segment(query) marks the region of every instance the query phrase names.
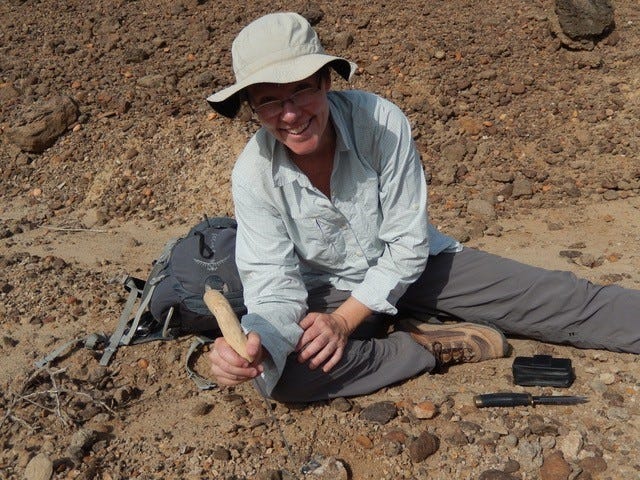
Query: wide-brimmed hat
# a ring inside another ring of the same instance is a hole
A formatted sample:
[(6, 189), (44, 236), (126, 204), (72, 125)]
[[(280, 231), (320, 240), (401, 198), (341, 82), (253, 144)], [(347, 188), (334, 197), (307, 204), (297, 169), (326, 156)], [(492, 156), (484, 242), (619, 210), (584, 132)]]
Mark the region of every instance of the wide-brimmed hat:
[(240, 107), (242, 90), (250, 85), (261, 83), (289, 83), (302, 80), (310, 76), (328, 64), (345, 80), (349, 80), (355, 71), (357, 65), (343, 58), (326, 54), (315, 31), (304, 17), (294, 12), (280, 12), (266, 15), (257, 19), (242, 29), (232, 44), (232, 60), (236, 83), (208, 97), (207, 102), (219, 113), (230, 118), (236, 115)]

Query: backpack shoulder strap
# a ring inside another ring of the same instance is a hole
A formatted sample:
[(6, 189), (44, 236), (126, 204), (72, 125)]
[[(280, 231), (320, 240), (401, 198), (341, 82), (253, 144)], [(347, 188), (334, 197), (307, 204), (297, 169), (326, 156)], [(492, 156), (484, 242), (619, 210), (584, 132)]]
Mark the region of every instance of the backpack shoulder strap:
[(100, 365), (106, 366), (117, 349), (124, 335), (131, 313), (133, 312), (134, 306), (137, 300), (142, 294), (139, 283), (141, 280), (131, 277), (127, 277), (124, 282), (125, 286), (129, 291), (128, 297), (120, 317), (116, 328), (109, 339), (109, 343), (104, 351), (100, 361)]
[(205, 336), (198, 336), (193, 339), (186, 356), (185, 367), (188, 377), (193, 381), (199, 390), (209, 390), (217, 388), (217, 384), (206, 379), (194, 371), (190, 366), (192, 357), (202, 346), (213, 342), (214, 340)]

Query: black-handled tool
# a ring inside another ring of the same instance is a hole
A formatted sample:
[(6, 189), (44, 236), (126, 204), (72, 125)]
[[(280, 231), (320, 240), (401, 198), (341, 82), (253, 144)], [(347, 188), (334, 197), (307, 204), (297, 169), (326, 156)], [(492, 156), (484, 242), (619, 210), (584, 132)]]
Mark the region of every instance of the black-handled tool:
[(580, 396), (550, 395), (552, 396), (535, 396), (528, 393), (522, 393), (507, 392), (503, 393), (495, 393), (478, 395), (474, 397), (475, 406), (479, 408), (488, 407), (509, 407), (522, 406), (545, 405), (572, 405), (585, 403), (589, 400), (586, 397)]

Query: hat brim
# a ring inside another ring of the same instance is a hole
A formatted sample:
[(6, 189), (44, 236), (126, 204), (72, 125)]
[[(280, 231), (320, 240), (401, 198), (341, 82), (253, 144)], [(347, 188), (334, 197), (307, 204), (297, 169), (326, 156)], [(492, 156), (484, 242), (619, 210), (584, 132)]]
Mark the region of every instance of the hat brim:
[(302, 80), (312, 75), (326, 65), (330, 66), (343, 78), (348, 81), (355, 72), (357, 65), (343, 58), (324, 54), (310, 54), (267, 67), (224, 89), (209, 96), (206, 100), (215, 111), (228, 118), (234, 118), (240, 109), (241, 103), (241, 91), (249, 86), (260, 83), (290, 83)]

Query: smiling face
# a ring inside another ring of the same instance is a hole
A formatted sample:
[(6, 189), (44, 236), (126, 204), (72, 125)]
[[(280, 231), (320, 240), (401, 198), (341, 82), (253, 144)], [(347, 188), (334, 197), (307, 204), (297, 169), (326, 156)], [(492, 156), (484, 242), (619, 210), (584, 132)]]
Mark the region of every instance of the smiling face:
[(317, 154), (332, 141), (332, 129), (329, 125), (329, 105), (326, 93), (330, 88), (330, 75), (320, 72), (300, 81), (286, 84), (274, 84), (268, 83), (258, 84), (247, 87), (247, 92), (250, 104), (256, 113), (260, 122), (275, 138), (286, 146), (294, 155), (302, 157)]

